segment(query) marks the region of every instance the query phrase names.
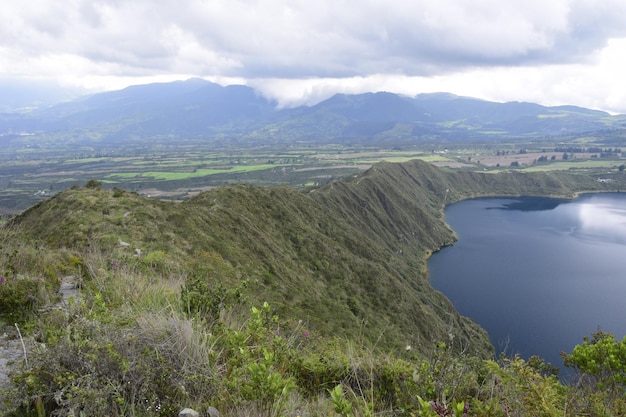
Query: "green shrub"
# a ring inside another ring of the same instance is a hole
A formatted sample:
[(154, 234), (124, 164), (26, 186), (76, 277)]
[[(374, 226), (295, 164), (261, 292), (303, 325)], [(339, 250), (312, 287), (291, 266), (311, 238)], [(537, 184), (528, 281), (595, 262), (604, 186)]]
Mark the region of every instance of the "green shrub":
[(94, 179), (89, 179), (91, 180), (87, 181), (84, 187), (90, 189), (100, 189), (102, 188), (102, 184), (98, 181)]
[(236, 305), (243, 303), (245, 299), (245, 289), (249, 281), (241, 278), (240, 273), (217, 253), (200, 252), (195, 259), (195, 263), (191, 265), (191, 270), (181, 291), (182, 302), (186, 309), (188, 314), (192, 316), (198, 316), (210, 322), (217, 320), (222, 312)]
[(46, 349), (30, 352), (31, 368), (14, 378), (17, 389), (16, 396), (22, 399), (21, 411), (32, 409), (37, 398), (41, 400), (48, 415), (107, 415), (111, 416), (134, 415), (175, 415), (180, 409), (180, 405), (188, 403), (190, 397), (199, 398), (211, 398), (210, 377), (213, 373), (207, 357), (191, 354), (195, 349), (194, 342), (185, 336), (190, 331), (189, 323), (174, 319), (166, 320), (156, 317), (140, 320), (132, 327), (123, 328), (117, 325), (107, 325), (94, 320), (75, 321), (66, 316), (63, 330), (47, 334)]
[(612, 334), (599, 331), (592, 335), (591, 339), (585, 338), (583, 344), (575, 346), (571, 354), (564, 355), (564, 361), (566, 365), (575, 369), (580, 373), (586, 376), (602, 390), (606, 389), (614, 391), (618, 390), (623, 391), (626, 389), (626, 336), (619, 342)]
[(545, 417), (555, 417), (564, 415), (566, 406), (566, 389), (554, 375), (544, 375), (523, 359), (517, 356), (510, 359), (504, 359), (502, 366), (494, 361), (485, 361), (485, 367), (490, 373), (491, 379), (488, 388), (492, 399), (495, 394), (499, 400), (497, 405), (492, 404), (492, 412), (497, 413), (498, 408), (501, 412), (513, 415)]
[(578, 402), (583, 411), (596, 415), (623, 415), (626, 410), (626, 336), (620, 341), (615, 339), (614, 335), (598, 330), (591, 338), (585, 337), (583, 343), (574, 347), (571, 354), (562, 354), (565, 365), (572, 368), (576, 371), (578, 380), (577, 389), (580, 397), (588, 398), (588, 401)]
[(0, 277), (0, 314), (10, 322), (22, 322), (32, 313), (44, 304), (45, 294), (45, 285), (42, 278), (33, 278), (17, 276), (18, 277)]
[(160, 250), (148, 252), (141, 260), (140, 263), (158, 272), (167, 272), (173, 267), (173, 263), (168, 254)]
[(342, 385), (338, 383), (333, 390), (329, 390), (330, 400), (333, 406), (334, 411), (342, 417), (353, 417), (352, 410), (352, 404), (346, 399), (344, 391)]

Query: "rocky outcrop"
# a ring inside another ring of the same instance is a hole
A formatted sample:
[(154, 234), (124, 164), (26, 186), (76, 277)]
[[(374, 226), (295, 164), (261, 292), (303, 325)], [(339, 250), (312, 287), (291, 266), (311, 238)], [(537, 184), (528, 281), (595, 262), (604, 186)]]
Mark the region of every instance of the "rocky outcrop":
[(1, 330), (0, 339), (0, 411), (2, 408), (2, 400), (4, 400), (4, 394), (10, 386), (10, 381), (9, 377), (11, 370), (22, 363), (25, 359), (23, 346), (16, 328), (7, 325)]
[[(196, 411), (190, 408), (186, 408), (179, 412), (178, 416), (181, 417), (199, 417), (200, 414)], [(209, 406), (205, 414), (208, 417), (219, 417), (219, 411), (215, 408), (211, 406)]]

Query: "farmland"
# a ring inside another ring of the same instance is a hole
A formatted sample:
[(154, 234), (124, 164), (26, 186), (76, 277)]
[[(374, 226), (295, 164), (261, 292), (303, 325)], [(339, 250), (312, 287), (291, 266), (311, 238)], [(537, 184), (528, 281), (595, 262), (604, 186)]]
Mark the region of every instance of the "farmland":
[(626, 149), (626, 116), (573, 107), (547, 107), (530, 103), (496, 103), (444, 94), (422, 94), (412, 98), (389, 93), (338, 95), (315, 105), (280, 109), (245, 86), (224, 87), (204, 81), (190, 80), (182, 83), (151, 84), (101, 94), (34, 112), (0, 116), (0, 210), (18, 212), (61, 190), (96, 179), (109, 188), (116, 187), (159, 198), (184, 199), (210, 188), (239, 183), (270, 186), (285, 185), (297, 188), (314, 187), (364, 170), (379, 161), (398, 162), (419, 159), (447, 169), (494, 172), (509, 170), (535, 171), (564, 170), (600, 176), (622, 173), (622, 148)]
[[(97, 179), (108, 187), (116, 187), (137, 192), (146, 196), (174, 199), (184, 199), (208, 189), (229, 184), (244, 183), (259, 185), (286, 185), (298, 188), (317, 186), (366, 169), (379, 161), (402, 162), (412, 159), (421, 159), (437, 166), (451, 169), (474, 170), (494, 172), (513, 169), (528, 171), (568, 170), (595, 175), (618, 174), (624, 162), (620, 151), (608, 154), (582, 152), (583, 148), (573, 148), (576, 142), (567, 146), (580, 152), (554, 151), (564, 143), (537, 142), (479, 142), (423, 143), (391, 147), (373, 144), (330, 144), (314, 145), (310, 143), (287, 145), (239, 145), (217, 146), (212, 142), (183, 142), (178, 146), (164, 146), (160, 144), (147, 144), (96, 150), (85, 148), (34, 147), (29, 145), (6, 152), (0, 158), (0, 208), (6, 212), (18, 212), (62, 189), (83, 184), (90, 179)], [(584, 150), (597, 145), (587, 139)]]

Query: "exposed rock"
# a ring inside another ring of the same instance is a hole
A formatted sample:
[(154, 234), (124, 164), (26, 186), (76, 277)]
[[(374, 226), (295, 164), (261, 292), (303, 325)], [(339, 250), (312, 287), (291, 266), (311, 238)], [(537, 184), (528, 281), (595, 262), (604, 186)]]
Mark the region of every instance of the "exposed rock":
[(194, 410), (189, 408), (186, 408), (179, 412), (178, 416), (181, 417), (199, 417), (199, 413), (198, 412)]
[(70, 298), (73, 297), (75, 302), (80, 298), (77, 288), (76, 276), (72, 275), (61, 277), (60, 287), (59, 291), (62, 297), (59, 307), (67, 307), (69, 303)]
[(209, 406), (206, 414), (210, 417), (219, 417), (220, 414), (218, 410), (215, 408), (211, 406)]
[(23, 349), (20, 341), (13, 328), (9, 326), (2, 326), (0, 337), (0, 411), (2, 407), (1, 403), (4, 398), (3, 394), (10, 385), (9, 373), (16, 365), (21, 364), (24, 357)]

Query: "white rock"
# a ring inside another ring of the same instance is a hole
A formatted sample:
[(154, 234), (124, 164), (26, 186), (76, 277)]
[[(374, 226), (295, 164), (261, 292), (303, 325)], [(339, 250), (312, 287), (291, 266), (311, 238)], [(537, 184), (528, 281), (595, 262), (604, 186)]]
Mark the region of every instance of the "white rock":
[(194, 410), (189, 408), (186, 408), (179, 412), (178, 416), (181, 417), (199, 417), (199, 413), (198, 412)]

